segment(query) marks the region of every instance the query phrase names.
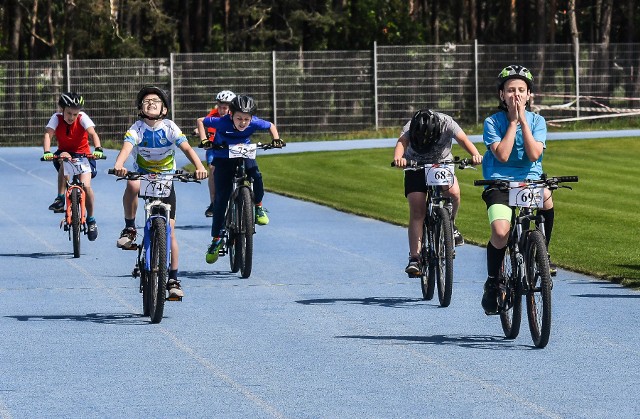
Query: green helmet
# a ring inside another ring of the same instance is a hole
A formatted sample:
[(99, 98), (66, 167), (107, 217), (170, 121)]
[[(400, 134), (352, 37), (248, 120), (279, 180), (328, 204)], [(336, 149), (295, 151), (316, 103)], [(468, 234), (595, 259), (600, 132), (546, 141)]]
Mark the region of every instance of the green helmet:
[(525, 81), (527, 85), (529, 90), (533, 90), (533, 75), (526, 67), (518, 65), (510, 65), (502, 69), (497, 79), (497, 86), (498, 90), (502, 90), (504, 85), (507, 80), (514, 79), (519, 79)]

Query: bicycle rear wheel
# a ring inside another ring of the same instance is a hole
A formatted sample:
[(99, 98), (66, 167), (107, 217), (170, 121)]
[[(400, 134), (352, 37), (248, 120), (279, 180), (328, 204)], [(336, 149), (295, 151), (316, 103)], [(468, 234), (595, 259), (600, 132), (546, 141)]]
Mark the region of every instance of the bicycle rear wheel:
[(426, 222), (423, 224), (423, 228), (421, 248), (421, 287), (423, 299), (429, 301), (433, 299), (435, 288), (435, 274), (432, 266), (429, 262), (429, 257), (428, 234)]
[(159, 217), (152, 219), (151, 238), (151, 250), (150, 271), (146, 272), (149, 283), (149, 293), (150, 301), (149, 314), (151, 318), (151, 323), (159, 323), (162, 319), (164, 306), (166, 295), (166, 286), (168, 273), (167, 266), (167, 238), (166, 219)]
[(242, 278), (247, 278), (251, 275), (253, 256), (253, 236), (255, 229), (255, 222), (254, 207), (249, 188), (242, 188), (238, 196), (240, 209), (239, 213), (240, 217), (239, 241), (241, 241), (243, 250), (242, 252), (241, 275)]
[(500, 318), (504, 334), (507, 339), (514, 339), (518, 336), (521, 324), (522, 312), (522, 286), (519, 273), (516, 255), (512, 251), (511, 247), (507, 245), (500, 273), (500, 278), (504, 283), (505, 289), (505, 293), (502, 297), (504, 307), (500, 312)]
[(544, 348), (548, 343), (550, 335), (551, 323), (551, 282), (546, 244), (543, 235), (538, 231), (530, 231), (528, 238), (526, 259), (528, 288), (525, 296), (526, 300), (530, 332), (535, 346), (539, 348)]
[(71, 201), (71, 224), (72, 234), (73, 250), (74, 258), (80, 258), (80, 239), (81, 231), (80, 216), (81, 218), (80, 210), (80, 190), (74, 187), (71, 191), (70, 197)]
[(435, 216), (435, 230), (434, 235), (435, 265), (436, 281), (438, 289), (438, 295), (441, 307), (448, 307), (451, 301), (453, 282), (453, 256), (454, 246), (451, 220), (449, 210), (445, 208), (435, 208), (434, 214)]

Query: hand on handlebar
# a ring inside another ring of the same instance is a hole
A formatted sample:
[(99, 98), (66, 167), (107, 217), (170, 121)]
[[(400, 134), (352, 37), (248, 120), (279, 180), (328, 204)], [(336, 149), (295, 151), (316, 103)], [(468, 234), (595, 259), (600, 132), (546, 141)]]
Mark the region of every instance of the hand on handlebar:
[(198, 170), (197, 168), (195, 172), (194, 171), (194, 175), (197, 180), (202, 180), (207, 178), (208, 176), (208, 172), (205, 168)]
[(128, 171), (126, 167), (121, 166), (119, 167), (115, 167), (112, 169), (114, 174), (119, 177), (125, 177)]
[(43, 153), (42, 160), (49, 161), (53, 160), (54, 158), (54, 154), (49, 151)]
[(403, 157), (399, 157), (401, 158), (394, 158), (393, 163), (392, 161), (392, 166), (398, 167), (399, 168), (403, 168), (407, 166), (407, 160)]

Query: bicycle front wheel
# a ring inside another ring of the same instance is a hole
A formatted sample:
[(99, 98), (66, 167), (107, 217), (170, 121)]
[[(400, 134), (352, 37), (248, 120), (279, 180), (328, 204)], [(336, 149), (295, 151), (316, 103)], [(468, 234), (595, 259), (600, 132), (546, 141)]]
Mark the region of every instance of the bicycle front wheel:
[(80, 197), (81, 191), (77, 188), (73, 188), (71, 191), (71, 224), (72, 234), (73, 250), (74, 258), (80, 258), (80, 242), (81, 229), (80, 216), (81, 218), (80, 210)]
[(238, 231), (239, 231), (240, 221), (240, 216), (239, 207), (233, 199), (229, 204), (227, 226), (227, 240), (226, 245), (229, 258), (231, 272), (236, 273), (240, 270), (242, 262), (242, 243), (240, 243)]
[(528, 288), (526, 294), (526, 301), (530, 332), (535, 346), (539, 348), (544, 348), (548, 343), (550, 335), (551, 323), (551, 281), (549, 269), (549, 262), (547, 254), (547, 250), (544, 237), (539, 231), (531, 231), (528, 236), (526, 260)]
[(436, 279), (438, 290), (438, 295), (441, 307), (448, 307), (451, 301), (453, 282), (453, 253), (454, 249), (452, 229), (452, 225), (449, 210), (445, 208), (435, 208), (434, 213), (435, 218), (434, 241), (434, 256)]
[(159, 323), (162, 319), (164, 306), (166, 295), (166, 286), (168, 273), (167, 262), (167, 234), (166, 219), (159, 217), (152, 220), (151, 237), (151, 250), (150, 271), (148, 273), (150, 305), (149, 314), (151, 318), (151, 323)]
[(251, 275), (253, 256), (253, 236), (255, 229), (255, 222), (254, 207), (249, 188), (242, 188), (238, 196), (239, 202), (238, 204), (241, 209), (239, 236), (243, 249), (242, 253), (241, 276), (243, 278), (247, 278)]
[(500, 309), (500, 318), (504, 334), (507, 339), (514, 339), (518, 336), (521, 324), (522, 312), (522, 284), (520, 279), (519, 268), (516, 255), (512, 251), (511, 247), (507, 245), (500, 272), (500, 277), (505, 289), (500, 291), (505, 292), (500, 297), (503, 305)]

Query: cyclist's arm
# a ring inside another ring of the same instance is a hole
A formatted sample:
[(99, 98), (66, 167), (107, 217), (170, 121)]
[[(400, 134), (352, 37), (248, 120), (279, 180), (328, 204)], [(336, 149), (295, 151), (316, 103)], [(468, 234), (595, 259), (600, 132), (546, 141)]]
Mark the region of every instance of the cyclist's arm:
[(394, 149), (394, 164), (398, 167), (406, 167), (406, 160), (404, 156), (405, 151), (408, 146), (408, 140), (406, 135), (403, 135), (398, 138), (396, 145)]
[(124, 141), (121, 149), (116, 159), (114, 166), (115, 174), (118, 176), (123, 176), (127, 173), (127, 169), (124, 168), (124, 164), (129, 156), (133, 148), (133, 144), (129, 142)]
[(532, 163), (538, 160), (542, 154), (544, 149), (544, 144), (541, 142), (536, 140), (532, 132), (525, 114), (525, 117), (521, 118), (521, 122), (520, 124), (524, 142), (524, 146), (527, 156)]
[(99, 137), (93, 126), (91, 127), (90, 127), (86, 130), (89, 136), (92, 140), (94, 147), (94, 148), (101, 147), (101, 142)]
[(43, 141), (43, 151), (46, 152), (50, 151), (51, 143), (53, 138), (55, 134), (54, 130), (48, 127), (47, 127), (44, 134)]
[(203, 179), (208, 176), (208, 172), (203, 165), (199, 158), (197, 154), (189, 144), (188, 141), (182, 141), (178, 146), (180, 149), (196, 168), (195, 173), (197, 179)]
[(475, 145), (471, 142), (466, 134), (463, 130), (459, 130), (454, 137), (457, 143), (468, 153), (472, 156), (472, 161), (474, 165), (482, 164), (482, 156), (477, 149)]
[(203, 141), (207, 140), (207, 136), (206, 129), (205, 129), (203, 121), (204, 121), (204, 117), (202, 117), (197, 119), (197, 127), (198, 135), (201, 141)]
[(270, 123), (270, 125), (269, 130), (273, 140), (281, 139), (280, 138), (276, 125), (272, 123)]

